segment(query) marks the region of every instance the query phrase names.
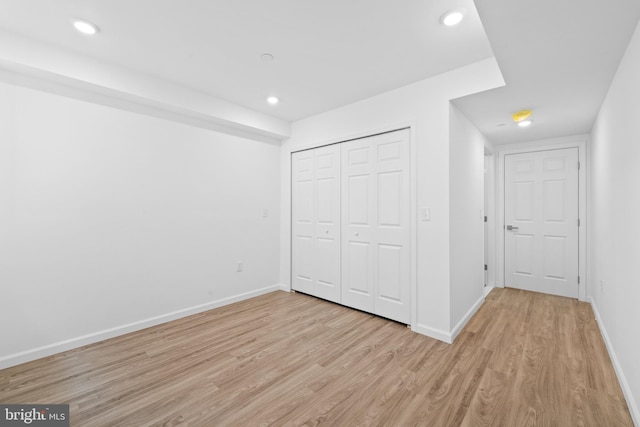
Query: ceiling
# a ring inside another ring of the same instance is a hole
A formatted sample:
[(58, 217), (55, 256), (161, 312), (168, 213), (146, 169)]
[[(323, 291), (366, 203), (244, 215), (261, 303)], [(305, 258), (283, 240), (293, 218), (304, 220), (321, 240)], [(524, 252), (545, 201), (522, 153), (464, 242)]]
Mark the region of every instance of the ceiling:
[[(476, 0), (477, 8), (506, 83), (503, 87), (453, 101), (494, 145), (521, 142), (586, 133), (590, 132), (614, 75), (640, 17), (640, 0)], [(527, 128), (518, 128), (510, 115), (521, 109), (531, 109), (533, 124)]]
[[(170, 82), (288, 121), (298, 120), (478, 61), (496, 56), (507, 86), (453, 101), (495, 145), (589, 132), (640, 15), (639, 0), (475, 0), (385, 0), (180, 0), (0, 0), (0, 30), (18, 35)], [(79, 35), (68, 22), (73, 17), (85, 18), (100, 26), (100, 33), (92, 37)], [(450, 28), (439, 24), (443, 13), (457, 6), (468, 12), (460, 26)], [(527, 129), (516, 128), (509, 116), (522, 107), (532, 109), (534, 124)], [(270, 94), (282, 100), (274, 107), (265, 101)], [(273, 54), (274, 61), (262, 61), (261, 54)]]
[[(402, 0), (402, 7), (392, 0), (134, 0), (0, 0), (0, 28), (98, 59), (152, 75), (289, 121), (293, 121), (341, 106), (493, 56), (472, 0)], [(465, 20), (458, 28), (448, 28), (439, 23), (440, 16), (453, 7), (461, 7), (469, 11)], [(100, 26), (101, 32), (95, 37), (82, 36), (71, 27), (69, 20), (72, 16), (84, 18)], [(279, 97), (281, 101), (277, 106), (267, 105), (266, 98), (271, 95)], [(265, 52), (273, 55), (274, 61), (266, 62), (260, 58)]]

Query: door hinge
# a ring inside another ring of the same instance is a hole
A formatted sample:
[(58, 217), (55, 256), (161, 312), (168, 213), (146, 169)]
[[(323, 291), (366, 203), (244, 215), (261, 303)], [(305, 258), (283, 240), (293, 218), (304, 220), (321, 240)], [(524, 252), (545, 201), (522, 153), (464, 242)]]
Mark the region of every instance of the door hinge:
[(578, 164), (578, 170), (580, 170), (581, 166), (579, 161)]
[(488, 265), (486, 264), (484, 264), (484, 270), (487, 271), (488, 269)]
[(580, 227), (581, 223), (580, 219), (578, 219), (577, 222), (578, 227)]
[(488, 218), (487, 216), (484, 216), (484, 222), (487, 222)]
[(578, 280), (577, 281), (579, 285), (580, 283), (580, 276), (578, 276)]

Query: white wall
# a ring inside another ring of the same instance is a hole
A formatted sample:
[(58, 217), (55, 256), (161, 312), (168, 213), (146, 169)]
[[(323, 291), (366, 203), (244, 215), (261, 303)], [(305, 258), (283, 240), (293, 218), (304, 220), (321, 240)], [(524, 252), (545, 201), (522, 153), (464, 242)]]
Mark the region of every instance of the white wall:
[(450, 103), (450, 115), (449, 176), (450, 188), (449, 192), (450, 228), (450, 274), (451, 324), (459, 333), (458, 323), (462, 326), (483, 300), (484, 278), (484, 172), (485, 161), (484, 153), (487, 142), (485, 138), (471, 122), (454, 105)]
[[(0, 368), (67, 348), (276, 288), (278, 282), (280, 178), (280, 147), (7, 84), (0, 85)], [(236, 261), (244, 261), (245, 272), (236, 273)], [(270, 210), (267, 219), (262, 217), (264, 208)]]
[(494, 59), (489, 59), (343, 107), (296, 122), (292, 126), (292, 137), (282, 146), (282, 201), (281, 282), (290, 285), (290, 152), (297, 150), (410, 125), (412, 129), (413, 157), (416, 175), (415, 198), (418, 206), (431, 207), (431, 221), (419, 221), (416, 227), (417, 249), (417, 263), (414, 267), (417, 279), (416, 310), (412, 326), (417, 331), (445, 340), (451, 339), (449, 279), (450, 268), (449, 253), (449, 100), (455, 98), (496, 87), (504, 84), (500, 71)]
[(638, 264), (640, 260), (640, 190), (640, 121), (635, 115), (639, 113), (640, 87), (640, 28), (637, 28), (610, 88), (591, 134), (590, 149), (589, 254), (588, 290), (603, 329), (636, 425), (640, 425), (640, 346), (638, 327), (640, 320), (640, 282), (638, 272)]

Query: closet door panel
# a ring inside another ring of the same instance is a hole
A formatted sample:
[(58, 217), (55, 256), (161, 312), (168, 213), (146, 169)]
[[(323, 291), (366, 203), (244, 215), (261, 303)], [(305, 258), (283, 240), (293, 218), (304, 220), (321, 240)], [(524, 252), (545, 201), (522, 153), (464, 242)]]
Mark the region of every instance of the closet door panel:
[(340, 201), (340, 178), (341, 174), (340, 149), (339, 145), (332, 145), (313, 150), (315, 155), (315, 199), (316, 213), (315, 234), (316, 238), (315, 245), (316, 271), (313, 295), (335, 302), (341, 302), (341, 250), (340, 239), (341, 231), (340, 226), (341, 222)]
[(343, 280), (343, 304), (406, 323), (410, 323), (410, 219), (409, 130), (403, 130), (342, 143), (342, 158), (343, 190), (342, 199), (343, 221)]
[(376, 256), (376, 276), (375, 313), (404, 323), (410, 323), (410, 244), (411, 240), (410, 213), (410, 174), (409, 129), (375, 136), (376, 166), (376, 205), (377, 217), (375, 242), (377, 247)]
[(314, 194), (315, 164), (314, 153), (309, 151), (293, 153), (292, 158), (292, 289), (307, 293), (313, 293), (315, 277), (314, 255), (315, 237), (315, 205)]
[(342, 234), (343, 250), (342, 273), (342, 304), (365, 311), (374, 312), (375, 284), (373, 280), (373, 269), (375, 252), (373, 248), (373, 229), (376, 221), (375, 216), (374, 186), (373, 177), (375, 154), (372, 149), (369, 138), (342, 143), (342, 220)]

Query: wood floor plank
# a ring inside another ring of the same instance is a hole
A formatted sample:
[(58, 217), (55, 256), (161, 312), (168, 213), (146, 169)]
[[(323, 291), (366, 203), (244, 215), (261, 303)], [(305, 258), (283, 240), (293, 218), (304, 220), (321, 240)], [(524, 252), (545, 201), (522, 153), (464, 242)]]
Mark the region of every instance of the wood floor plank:
[(72, 426), (261, 426), (335, 425), (428, 426), (633, 426), (631, 418), (590, 306), (575, 300), (512, 289), (494, 289), (452, 346), (412, 332), (403, 325), (302, 294), (275, 292), (0, 371), (0, 403), (69, 403)]
[(507, 412), (505, 408), (508, 403), (508, 393), (514, 380), (514, 376), (506, 374), (487, 368), (484, 373), (479, 385), (478, 390), (461, 424), (463, 426), (495, 426), (506, 425), (506, 416)]

